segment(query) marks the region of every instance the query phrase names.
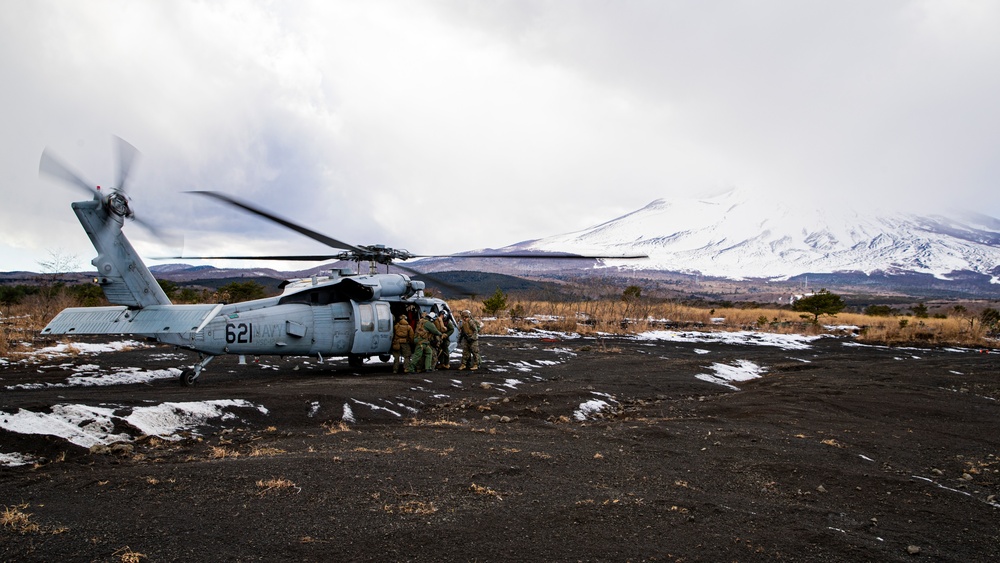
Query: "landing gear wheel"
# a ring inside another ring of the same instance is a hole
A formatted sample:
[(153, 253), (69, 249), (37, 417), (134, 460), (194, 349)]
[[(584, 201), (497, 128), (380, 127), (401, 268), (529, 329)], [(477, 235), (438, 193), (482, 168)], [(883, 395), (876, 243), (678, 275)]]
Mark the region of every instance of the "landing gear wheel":
[(183, 370), (180, 377), (180, 381), (182, 385), (187, 387), (195, 385), (197, 379), (197, 375), (194, 369)]
[(387, 354), (383, 354), (379, 355), (379, 360), (384, 363), (389, 362), (392, 357), (391, 355)]
[(348, 365), (351, 367), (361, 367), (364, 362), (364, 357), (357, 355), (348, 355)]

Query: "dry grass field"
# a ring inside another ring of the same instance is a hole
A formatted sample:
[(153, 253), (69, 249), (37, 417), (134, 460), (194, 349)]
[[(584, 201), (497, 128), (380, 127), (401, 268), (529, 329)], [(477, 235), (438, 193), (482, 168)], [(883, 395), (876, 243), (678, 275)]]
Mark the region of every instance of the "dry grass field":
[[(932, 345), (957, 345), (990, 348), (998, 345), (979, 320), (977, 311), (971, 310), (945, 317), (877, 316), (849, 313), (821, 317), (818, 324), (808, 321), (798, 312), (785, 308), (700, 308), (669, 301), (646, 299), (629, 302), (618, 299), (559, 302), (515, 300), (498, 316), (484, 318), (486, 334), (501, 335), (511, 332), (537, 329), (561, 332), (573, 332), (583, 335), (603, 334), (624, 335), (663, 329), (755, 330), (764, 332), (814, 334), (847, 330), (855, 332), (860, 342), (894, 344), (916, 342)], [(70, 294), (58, 293), (53, 297), (27, 296), (22, 303), (0, 306), (0, 355), (17, 354), (18, 343), (32, 341), (49, 320), (63, 308), (80, 305)], [(478, 317), (483, 318), (483, 302), (478, 300), (462, 299), (449, 302), (454, 311), (469, 309)]]
[[(575, 332), (585, 335), (600, 333), (621, 335), (669, 328), (723, 330), (753, 330), (777, 333), (817, 334), (826, 332), (849, 331), (856, 332), (859, 342), (895, 344), (914, 342), (935, 345), (957, 345), (977, 347), (993, 347), (997, 344), (973, 312), (942, 318), (902, 316), (874, 316), (855, 313), (841, 313), (832, 317), (823, 315), (817, 324), (803, 318), (801, 313), (785, 308), (699, 308), (672, 302), (645, 301), (641, 303), (628, 303), (622, 300), (607, 299), (594, 301), (566, 302), (516, 301), (510, 307), (521, 312), (517, 315), (486, 318), (484, 330), (490, 334), (502, 335), (512, 330), (539, 329), (566, 332)], [(470, 309), (475, 315), (482, 315), (482, 303), (474, 300), (457, 300), (450, 303), (454, 310)]]

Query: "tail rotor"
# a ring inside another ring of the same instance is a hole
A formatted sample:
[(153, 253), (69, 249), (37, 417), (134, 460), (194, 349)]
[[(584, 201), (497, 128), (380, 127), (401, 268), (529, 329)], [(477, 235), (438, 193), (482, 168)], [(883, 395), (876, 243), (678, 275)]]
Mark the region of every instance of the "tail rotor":
[(41, 155), (39, 166), (39, 173), (53, 177), (73, 187), (84, 191), (102, 203), (109, 216), (113, 217), (118, 222), (123, 224), (125, 219), (131, 219), (169, 246), (178, 246), (178, 237), (169, 235), (161, 231), (151, 224), (136, 217), (131, 205), (131, 200), (128, 194), (129, 182), (133, 165), (140, 155), (139, 151), (132, 145), (118, 136), (113, 136), (117, 157), (117, 173), (116, 184), (109, 189), (102, 191), (100, 187), (87, 181), (55, 155), (50, 149), (46, 148)]

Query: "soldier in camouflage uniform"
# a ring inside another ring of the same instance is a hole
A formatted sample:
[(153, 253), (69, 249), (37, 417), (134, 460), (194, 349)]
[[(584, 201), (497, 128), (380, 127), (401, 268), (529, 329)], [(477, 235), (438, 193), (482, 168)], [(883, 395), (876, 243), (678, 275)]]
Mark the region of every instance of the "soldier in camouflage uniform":
[(394, 334), (392, 344), (392, 353), (394, 358), (393, 369), (393, 373), (398, 373), (401, 363), (404, 370), (411, 355), (411, 344), (414, 337), (414, 333), (413, 329), (408, 322), (405, 313), (398, 316), (398, 321), (394, 328)]
[(462, 320), (460, 331), (459, 340), (463, 345), (462, 361), (459, 370), (464, 370), (466, 369), (475, 370), (479, 369), (480, 358), (478, 340), (480, 331), (483, 323), (472, 317), (470, 310), (464, 310), (461, 314)]
[(430, 372), (433, 371), (435, 350), (430, 344), (434, 336), (441, 336), (440, 332), (434, 324), (435, 313), (425, 313), (417, 323), (414, 339), (415, 349), (406, 369), (406, 373), (413, 373), (420, 360), (424, 361), (424, 371)]
[(451, 336), (457, 328), (447, 311), (443, 311), (435, 320), (435, 324), (443, 335), (438, 339), (437, 352), (437, 362), (436, 369), (450, 369), (450, 349)]

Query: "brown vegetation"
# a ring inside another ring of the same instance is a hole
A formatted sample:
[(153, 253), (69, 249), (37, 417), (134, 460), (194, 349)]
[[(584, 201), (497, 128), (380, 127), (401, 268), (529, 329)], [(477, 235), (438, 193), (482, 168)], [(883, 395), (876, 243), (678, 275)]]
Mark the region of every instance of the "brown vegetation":
[[(608, 298), (599, 300), (560, 302), (511, 299), (509, 307), (496, 317), (485, 317), (484, 333), (489, 334), (504, 334), (535, 329), (593, 335), (601, 333), (628, 334), (661, 329), (755, 330), (776, 333), (818, 334), (838, 330), (856, 331), (861, 342), (895, 344), (914, 342), (982, 347), (992, 347), (996, 344), (978, 318), (964, 309), (935, 317), (920, 318), (911, 316), (874, 316), (855, 313), (841, 313), (833, 317), (821, 317), (819, 325), (803, 319), (801, 314), (786, 308), (709, 308), (692, 306), (673, 301), (638, 298), (628, 300)], [(31, 344), (45, 325), (63, 308), (83, 305), (79, 296), (64, 289), (25, 296), (20, 302), (0, 306), (0, 356), (16, 356), (21, 343)], [(452, 310), (470, 309), (477, 316), (483, 316), (483, 301), (464, 299), (451, 301)]]
[[(802, 313), (780, 308), (726, 308), (710, 309), (685, 305), (674, 301), (655, 301), (627, 302), (622, 300), (607, 299), (575, 302), (517, 301), (510, 306), (519, 314), (485, 319), (484, 333), (500, 335), (534, 329), (593, 335), (598, 333), (631, 334), (652, 330), (671, 329), (705, 329), (725, 331), (754, 330), (775, 333), (821, 334), (830, 332), (847, 331), (856, 333), (860, 342), (894, 344), (913, 342), (943, 345), (947, 344), (978, 347), (994, 347), (997, 341), (989, 337), (987, 329), (975, 318), (967, 315), (942, 318), (918, 318), (910, 316), (874, 316), (855, 313), (841, 313), (835, 316), (822, 316), (817, 324), (802, 318)], [(468, 309), (482, 315), (482, 305), (475, 300), (453, 300), (452, 307), (457, 310)]]

